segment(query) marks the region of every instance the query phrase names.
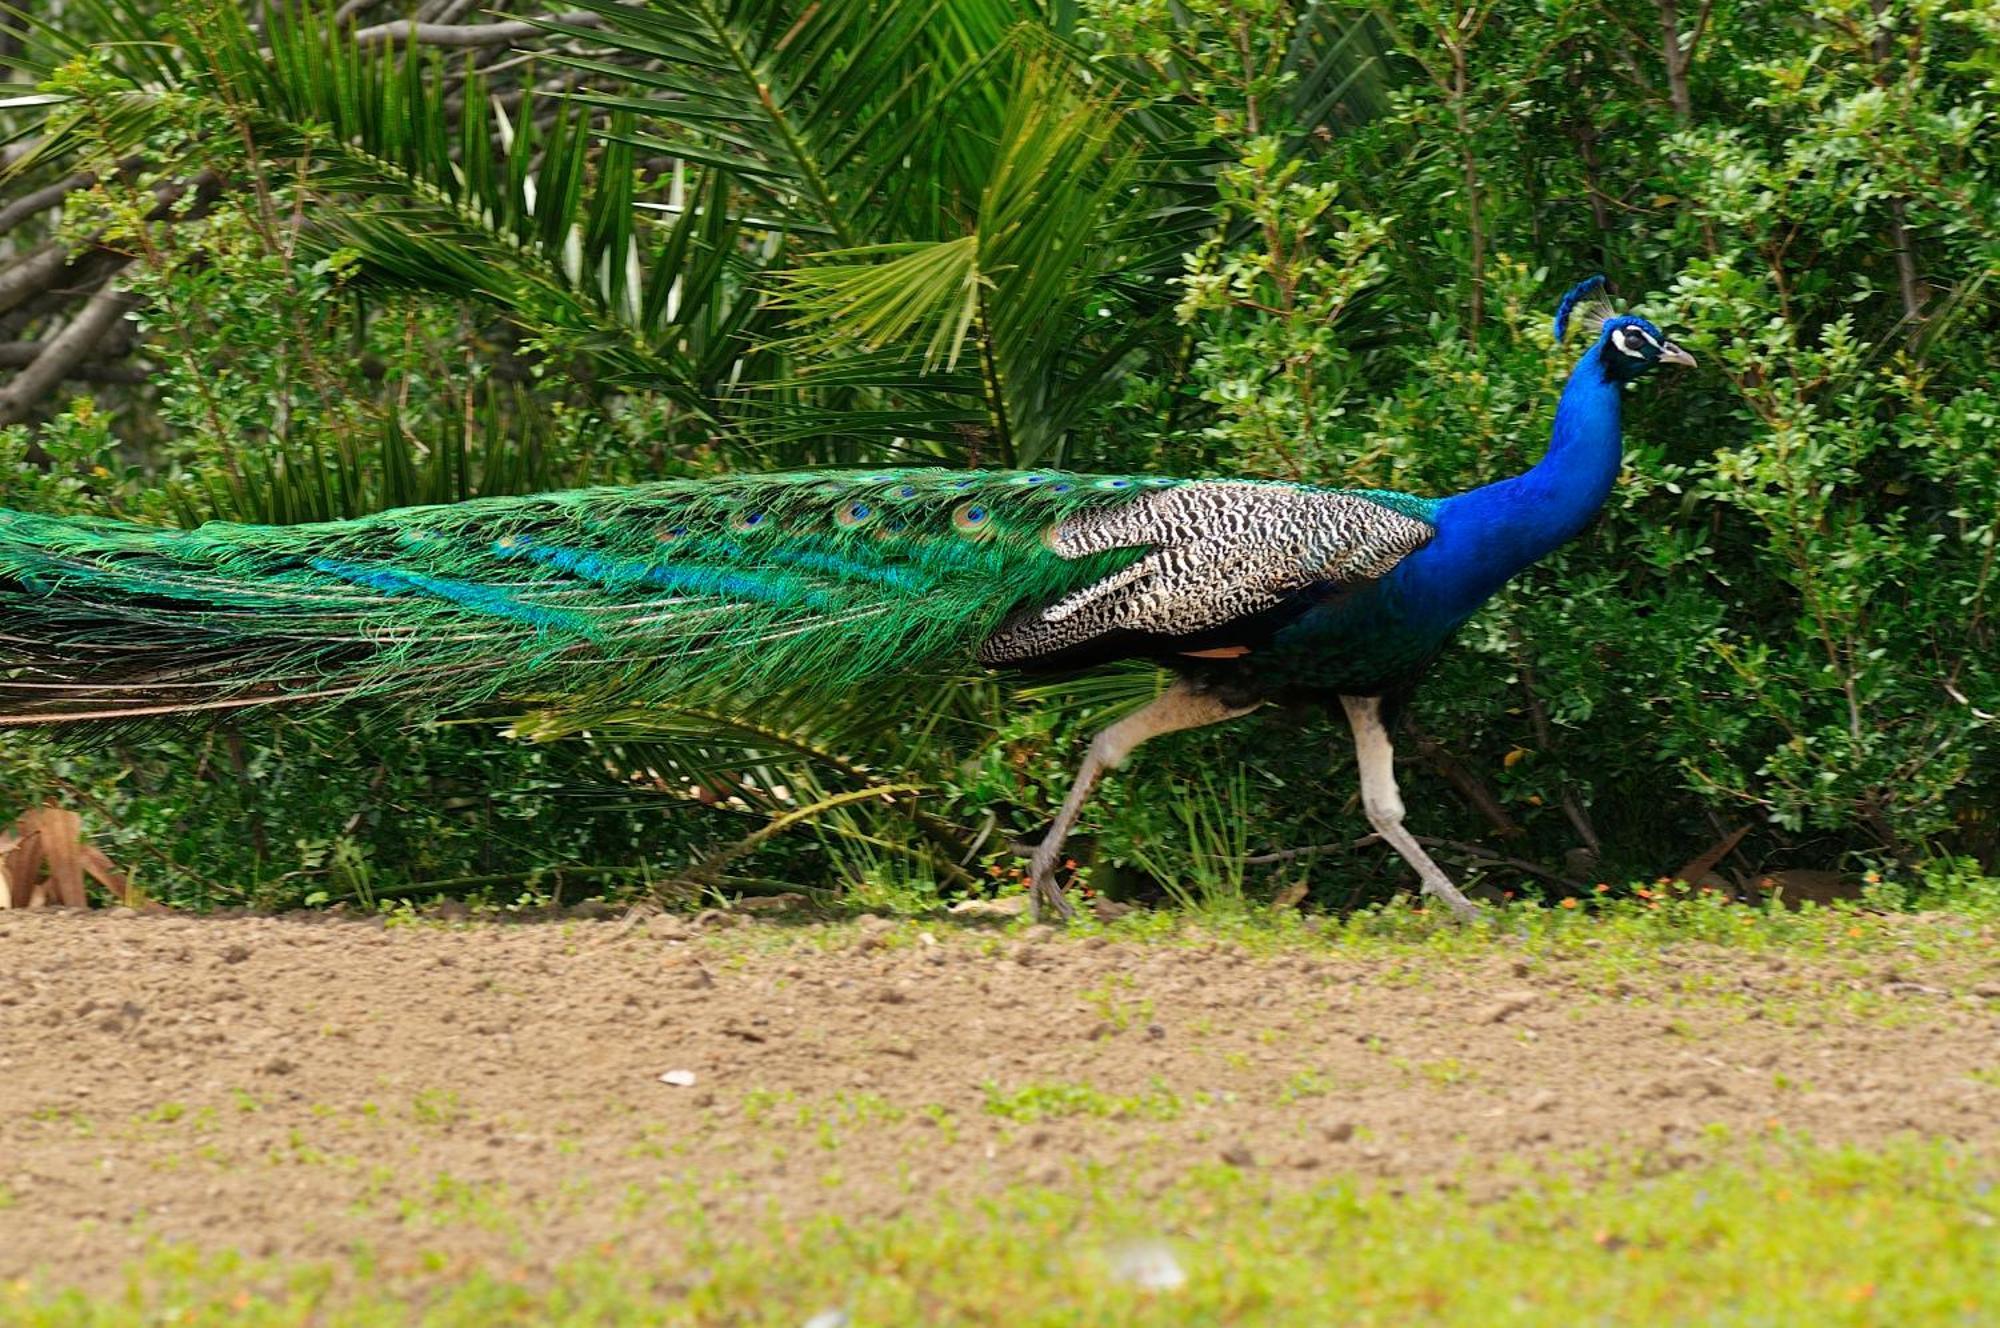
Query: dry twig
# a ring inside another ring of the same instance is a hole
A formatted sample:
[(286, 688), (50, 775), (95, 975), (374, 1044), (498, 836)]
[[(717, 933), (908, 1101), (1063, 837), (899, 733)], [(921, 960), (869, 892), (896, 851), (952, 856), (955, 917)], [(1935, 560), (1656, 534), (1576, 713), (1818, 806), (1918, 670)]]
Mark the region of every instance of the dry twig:
[[(428, 23), (404, 20), (354, 30), (353, 41), (363, 46), (405, 43), (467, 48), (499, 45), (547, 33), (537, 22), (516, 20), (485, 24)], [(602, 21), (601, 15), (578, 11), (546, 16), (545, 20), (573, 27), (598, 27)]]

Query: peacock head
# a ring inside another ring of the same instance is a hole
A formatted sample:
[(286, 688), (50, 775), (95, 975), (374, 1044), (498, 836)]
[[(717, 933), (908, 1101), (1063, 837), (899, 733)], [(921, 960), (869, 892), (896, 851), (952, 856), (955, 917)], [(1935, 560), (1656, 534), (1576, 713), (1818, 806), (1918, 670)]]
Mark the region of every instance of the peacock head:
[(1659, 365), (1670, 364), (1692, 367), (1696, 362), (1690, 354), (1666, 337), (1651, 321), (1637, 315), (1617, 313), (1609, 303), (1603, 276), (1592, 276), (1566, 292), (1556, 314), (1554, 328), (1557, 341), (1561, 341), (1573, 321), (1595, 334), (1594, 356), (1608, 380), (1621, 384), (1632, 382)]

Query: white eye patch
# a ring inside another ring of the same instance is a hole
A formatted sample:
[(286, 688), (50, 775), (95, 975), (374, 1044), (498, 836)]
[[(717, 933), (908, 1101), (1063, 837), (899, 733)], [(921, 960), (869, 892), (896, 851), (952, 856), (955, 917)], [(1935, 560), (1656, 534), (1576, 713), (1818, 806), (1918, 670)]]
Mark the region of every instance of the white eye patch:
[(1630, 327), (1620, 329), (1612, 335), (1613, 343), (1619, 351), (1634, 358), (1644, 358), (1646, 354), (1645, 346), (1649, 344), (1656, 350), (1660, 349), (1660, 343), (1642, 329)]

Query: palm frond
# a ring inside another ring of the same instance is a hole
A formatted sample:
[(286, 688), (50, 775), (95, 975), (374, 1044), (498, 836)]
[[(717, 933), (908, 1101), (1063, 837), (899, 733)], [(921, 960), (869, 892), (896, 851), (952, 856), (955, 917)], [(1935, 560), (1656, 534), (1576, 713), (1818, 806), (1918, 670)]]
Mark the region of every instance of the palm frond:
[(833, 251), (822, 256), (825, 261), (778, 276), (791, 304), (806, 320), (830, 327), (872, 352), (928, 336), (924, 346), (921, 372), (927, 374), (935, 364), (955, 370), (981, 306), (980, 236), (973, 234), (931, 243), (903, 243)]
[(1080, 304), (1096, 282), (1120, 263), (1122, 234), (1108, 206), (1130, 180), (1137, 150), (1119, 138), (1123, 120), (1116, 106), (1081, 89), (1066, 72), (1043, 61), (1024, 65), (967, 232), (950, 238), (830, 251), (778, 278), (780, 298), (814, 332), (800, 344), (806, 353), (830, 360), (858, 348), (877, 352), (900, 344), (926, 374), (940, 366), (950, 372), (974, 345), (988, 423), (1008, 464), (1039, 464), (1051, 458), (1079, 394), (1087, 401), (1089, 384), (1077, 382), (1072, 368), (1100, 360), (1085, 344), (1095, 329)]
[(634, 144), (729, 174), (751, 197), (789, 221), (810, 221), (849, 246), (864, 238), (857, 216), (871, 201), (840, 188), (885, 155), (899, 128), (920, 118), (922, 29), (932, 0), (833, 0), (801, 8), (778, 0), (659, 0), (643, 8), (606, 0), (580, 0), (579, 8), (600, 16), (603, 26), (586, 33), (555, 20), (536, 20), (551, 33), (581, 35), (625, 60), (557, 54), (550, 60), (595, 76), (601, 86), (586, 98), (598, 106), (638, 115), (646, 127), (632, 132)]
[(205, 477), (200, 507), (180, 496), (178, 516), (191, 526), (211, 517), (256, 524), (285, 525), (345, 519), (393, 508), (458, 502), (475, 496), (531, 493), (589, 480), (572, 468), (556, 469), (551, 460), (574, 452), (557, 442), (558, 425), (527, 390), (486, 381), (469, 390), (465, 410), (447, 413), (421, 436), (392, 406), (368, 435), (342, 431), (330, 439), (308, 430), (301, 442), (282, 438), (269, 447), (245, 450), (235, 471)]

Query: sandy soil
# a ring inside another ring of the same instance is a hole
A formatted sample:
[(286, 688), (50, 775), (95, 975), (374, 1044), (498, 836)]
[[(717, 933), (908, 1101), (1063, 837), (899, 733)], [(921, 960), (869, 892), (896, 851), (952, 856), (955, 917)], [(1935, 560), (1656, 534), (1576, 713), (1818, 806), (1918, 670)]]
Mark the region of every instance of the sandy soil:
[(1205, 1162), (1260, 1168), (1287, 1185), (1344, 1175), (1498, 1188), (1529, 1165), (1570, 1165), (1599, 1147), (1678, 1166), (1777, 1125), (1831, 1143), (1919, 1133), (2000, 1146), (2000, 958), (1811, 960), (1680, 946), (1630, 972), (1577, 956), (1537, 960), (1496, 939), (1489, 957), (1453, 967), (1408, 951), (1365, 960), (1328, 945), (1258, 957), (1225, 945), (1163, 946), (936, 926), (919, 938), (882, 927), (790, 928), (768, 923), (697, 934), (681, 920), (398, 926), (325, 918), (180, 918), (113, 912), (0, 914), (0, 1276), (107, 1287), (121, 1263), (162, 1237), (263, 1255), (499, 1258), (526, 1271), (606, 1249), (639, 1259), (694, 1238), (733, 1239), (827, 1212), (862, 1219), (1025, 1182), (1065, 1183), (1082, 1166), (1143, 1187)]

